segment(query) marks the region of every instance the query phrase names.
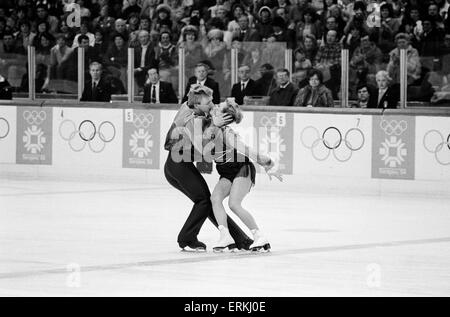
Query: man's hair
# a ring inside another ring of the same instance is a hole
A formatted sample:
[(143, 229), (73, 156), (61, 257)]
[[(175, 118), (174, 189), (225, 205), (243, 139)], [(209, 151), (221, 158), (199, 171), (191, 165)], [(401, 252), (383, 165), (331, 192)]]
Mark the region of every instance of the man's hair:
[(366, 83), (360, 83), (362, 84), (358, 84), (357, 88), (357, 92), (359, 92), (361, 89), (366, 88), (370, 95), (370, 88), (368, 84)]
[(89, 68), (93, 67), (94, 66), (99, 66), (101, 71), (103, 69), (103, 65), (100, 63), (96, 61), (95, 61), (91, 63), (90, 62)]
[(410, 39), (410, 36), (408, 34), (404, 33), (398, 33), (395, 37), (395, 42), (397, 42), (399, 40), (403, 39), (408, 41), (409, 43)]
[(190, 90), (188, 93), (188, 96), (187, 105), (191, 107), (195, 105), (200, 103), (203, 97), (212, 97), (213, 93), (212, 89), (208, 87), (197, 84), (192, 84)]
[(282, 72), (287, 74), (288, 77), (290, 74), (289, 70), (285, 68), (281, 68), (277, 70), (277, 73), (282, 73)]
[(89, 42), (89, 37), (86, 35), (80, 35), (77, 40), (79, 45), (80, 44), (81, 44), (83, 40), (88, 40)]
[(205, 63), (197, 63), (195, 66), (195, 68), (201, 67), (205, 67), (206, 70), (208, 70), (211, 68)]
[(250, 72), (250, 67), (247, 65), (243, 64), (239, 66), (238, 69), (239, 70), (243, 68), (245, 68), (249, 70)]
[(147, 73), (151, 70), (153, 69), (156, 70), (156, 73), (159, 74), (159, 69), (156, 67), (150, 67), (147, 72)]

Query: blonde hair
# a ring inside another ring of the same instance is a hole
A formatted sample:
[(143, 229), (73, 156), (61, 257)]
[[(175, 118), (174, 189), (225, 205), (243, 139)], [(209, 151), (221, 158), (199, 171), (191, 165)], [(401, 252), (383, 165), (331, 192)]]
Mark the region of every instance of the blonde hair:
[(212, 97), (213, 93), (212, 89), (208, 88), (208, 87), (197, 84), (192, 84), (190, 90), (188, 93), (188, 96), (187, 105), (191, 107), (200, 104), (203, 97)]
[(223, 110), (223, 112), (232, 116), (233, 121), (237, 124), (238, 124), (242, 121), (243, 117), (242, 111), (241, 110), (238, 104), (234, 102), (226, 102), (227, 107)]

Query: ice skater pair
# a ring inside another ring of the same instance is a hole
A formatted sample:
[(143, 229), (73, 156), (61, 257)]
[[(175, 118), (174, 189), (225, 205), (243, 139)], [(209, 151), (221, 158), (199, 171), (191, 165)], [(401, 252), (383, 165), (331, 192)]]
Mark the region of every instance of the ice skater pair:
[[(220, 176), (219, 180), (214, 189), (211, 198), (214, 215), (217, 220), (220, 233), (220, 238), (212, 249), (216, 252), (222, 252), (226, 250), (233, 251), (237, 250), (235, 241), (230, 233), (227, 223), (227, 214), (223, 205), (223, 201), (228, 197), (228, 205), (232, 212), (246, 225), (253, 235), (254, 240), (253, 244), (248, 248), (252, 251), (269, 251), (271, 247), (269, 242), (258, 226), (254, 218), (249, 211), (242, 206), (243, 201), (255, 183), (256, 171), (253, 161), (262, 166), (272, 180), (272, 175), (281, 181), (283, 180), (279, 173), (272, 171), (274, 164), (273, 160), (268, 156), (254, 150), (241, 141), (240, 136), (227, 125), (220, 127), (220, 133), (216, 133), (214, 140), (215, 142), (214, 160), (216, 164), (216, 168)], [(212, 117), (219, 119), (225, 114), (231, 116), (233, 122), (239, 124), (242, 120), (243, 116), (239, 107), (231, 97), (227, 101), (215, 106), (211, 113)]]
[[(215, 115), (211, 117), (211, 111), (214, 107), (212, 100), (212, 90), (207, 87), (193, 84), (188, 94), (188, 100), (181, 105), (167, 134), (164, 147), (169, 153), (164, 168), (165, 177), (170, 184), (189, 198), (194, 204), (190, 213), (178, 236), (178, 244), (183, 250), (201, 252), (206, 251), (206, 245), (197, 238), (204, 221), (208, 218), (217, 228), (218, 226), (212, 207), (211, 196), (207, 183), (192, 162), (203, 160), (204, 146), (210, 142), (215, 134), (223, 134), (221, 128), (233, 121), (232, 116), (222, 111), (216, 111)], [(249, 250), (254, 241), (247, 236), (232, 219), (225, 215), (225, 225), (222, 216), (221, 225), (228, 229), (238, 249)], [(273, 163), (268, 159), (263, 160), (260, 156), (260, 161), (269, 166)], [(207, 128), (214, 133), (209, 134), (203, 133)]]

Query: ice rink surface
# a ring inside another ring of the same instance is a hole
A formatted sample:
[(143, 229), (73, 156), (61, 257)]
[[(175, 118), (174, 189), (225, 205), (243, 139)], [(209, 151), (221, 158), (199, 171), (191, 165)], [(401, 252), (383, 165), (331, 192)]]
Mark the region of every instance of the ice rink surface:
[[(387, 194), (331, 191), (317, 187), (303, 187), (289, 186), (289, 182), (278, 185), (257, 184), (243, 203), (252, 213), (272, 244), (272, 252), (265, 254), (253, 254), (248, 252), (216, 254), (210, 250), (218, 237), (218, 232), (207, 220), (198, 238), (208, 244), (208, 253), (180, 253), (176, 240), (178, 232), (185, 220), (192, 205), (183, 195), (169, 186), (162, 177), (160, 181), (148, 183), (132, 183), (26, 179), (0, 179), (0, 296), (283, 296), (450, 296), (450, 195), (442, 194), (438, 196), (412, 193)], [(212, 188), (216, 179), (209, 175), (206, 179)]]

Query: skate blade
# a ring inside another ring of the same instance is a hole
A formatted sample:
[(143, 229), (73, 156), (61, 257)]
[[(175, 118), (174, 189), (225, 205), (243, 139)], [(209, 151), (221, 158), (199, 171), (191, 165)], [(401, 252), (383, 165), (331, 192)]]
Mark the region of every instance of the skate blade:
[(238, 248), (237, 250), (236, 244), (232, 244), (225, 247), (214, 247), (213, 250), (216, 253), (230, 252), (237, 252)]
[(182, 249), (181, 252), (196, 253), (205, 253), (206, 251), (206, 249), (204, 248), (194, 248), (186, 247)]
[(271, 247), (269, 243), (265, 244), (266, 245), (251, 248), (251, 251), (254, 252), (270, 252)]

